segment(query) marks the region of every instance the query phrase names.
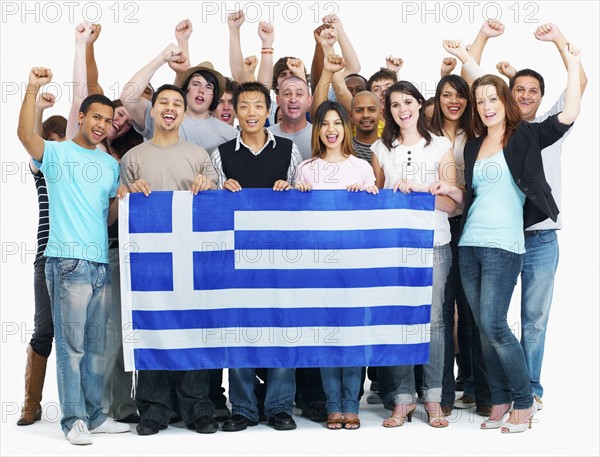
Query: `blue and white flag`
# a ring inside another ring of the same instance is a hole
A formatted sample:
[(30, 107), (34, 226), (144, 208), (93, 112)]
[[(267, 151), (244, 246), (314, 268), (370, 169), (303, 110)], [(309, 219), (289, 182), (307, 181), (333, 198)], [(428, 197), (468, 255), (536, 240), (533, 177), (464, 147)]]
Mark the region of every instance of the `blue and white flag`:
[(218, 368), (271, 367), (381, 366), (428, 363), (432, 283), (434, 198), (427, 194), (402, 194), (384, 190), (378, 195), (342, 191), (275, 192), (270, 189), (245, 189), (241, 192), (207, 191), (194, 196), (189, 192), (154, 192), (147, 198), (141, 193), (129, 195), (120, 205), (122, 318), (129, 331), (123, 331), (126, 370), (184, 370)]

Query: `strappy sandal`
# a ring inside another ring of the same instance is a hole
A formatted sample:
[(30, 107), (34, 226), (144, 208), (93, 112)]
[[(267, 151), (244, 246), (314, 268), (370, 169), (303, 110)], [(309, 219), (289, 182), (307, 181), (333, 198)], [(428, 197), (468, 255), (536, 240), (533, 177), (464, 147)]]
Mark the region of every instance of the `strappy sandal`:
[(440, 407), (436, 409), (436, 406), (440, 406), (439, 403), (434, 403), (434, 409), (429, 409), (425, 408), (426, 414), (427, 412), (428, 423), (431, 427), (436, 428), (443, 428), (448, 427), (449, 423)]
[(413, 405), (413, 408), (406, 412), (404, 416), (396, 416), (392, 414), (389, 418), (385, 419), (382, 425), (387, 428), (395, 428), (404, 425), (405, 421), (412, 422), (412, 415), (416, 409), (416, 405)]
[(343, 428), (347, 430), (356, 430), (361, 427), (360, 426), (361, 424), (360, 420), (357, 414), (357, 417), (353, 419), (348, 419), (344, 416), (343, 424)]

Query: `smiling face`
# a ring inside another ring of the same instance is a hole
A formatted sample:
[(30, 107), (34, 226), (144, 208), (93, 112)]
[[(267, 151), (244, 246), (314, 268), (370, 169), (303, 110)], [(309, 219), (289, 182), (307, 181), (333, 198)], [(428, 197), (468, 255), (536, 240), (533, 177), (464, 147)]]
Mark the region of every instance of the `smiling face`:
[(333, 110), (329, 110), (326, 114), (320, 128), (319, 137), (325, 146), (327, 150), (334, 149), (339, 149), (344, 139), (344, 124), (337, 111)]
[(282, 115), (282, 119), (288, 122), (296, 122), (304, 119), (312, 101), (312, 97), (310, 96), (307, 84), (302, 79), (295, 77), (286, 79), (282, 82), (279, 88), (277, 98), (277, 102)]
[(240, 93), (237, 101), (236, 114), (242, 131), (249, 134), (253, 134), (261, 131), (264, 127), (266, 121), (269, 115), (269, 108), (266, 102), (265, 95), (259, 91), (248, 91)]
[(151, 110), (151, 115), (154, 121), (156, 130), (164, 133), (174, 131), (178, 131), (180, 125), (183, 119), (185, 111), (184, 100), (181, 94), (176, 91), (167, 89), (160, 92), (157, 97), (154, 105)]
[(497, 89), (492, 85), (484, 85), (476, 88), (475, 93), (475, 101), (478, 113), (485, 127), (489, 128), (499, 126), (503, 126), (506, 116), (504, 104), (497, 93)]
[(113, 107), (100, 103), (92, 103), (86, 113), (80, 112), (78, 118), (80, 129), (77, 136), (80, 141), (78, 144), (89, 149), (93, 149), (106, 137), (112, 126), (114, 111)]
[(235, 115), (233, 104), (233, 95), (229, 92), (225, 92), (223, 96), (219, 99), (217, 107), (214, 111), (213, 114), (214, 117), (232, 126), (234, 125)]
[(412, 95), (397, 91), (390, 94), (390, 111), (394, 121), (400, 128), (400, 130), (409, 130), (417, 127), (420, 113), (419, 112), (421, 105)]
[(540, 105), (542, 98), (541, 90), (539, 81), (535, 77), (529, 76), (518, 76), (515, 80), (512, 92), (512, 97), (517, 103), (524, 120), (531, 121), (535, 119), (537, 111)]
[(112, 127), (109, 132), (107, 136), (108, 140), (112, 141), (113, 140), (120, 137), (129, 131), (132, 125), (132, 119), (125, 107), (121, 106), (115, 109)]
[(186, 95), (187, 103), (187, 107), (194, 115), (204, 115), (208, 112), (214, 96), (214, 88), (213, 84), (207, 82), (205, 78), (199, 74), (192, 76), (188, 83)]
[(367, 93), (361, 93), (363, 94), (356, 95), (352, 101), (352, 105), (351, 118), (358, 132), (364, 135), (368, 135), (377, 129), (381, 116), (381, 109), (377, 102), (377, 98), (373, 94)]
[(450, 84), (446, 83), (442, 89), (440, 96), (440, 106), (443, 117), (447, 120), (456, 121), (462, 117), (465, 111), (467, 104), (467, 100), (464, 96), (460, 95), (456, 89)]

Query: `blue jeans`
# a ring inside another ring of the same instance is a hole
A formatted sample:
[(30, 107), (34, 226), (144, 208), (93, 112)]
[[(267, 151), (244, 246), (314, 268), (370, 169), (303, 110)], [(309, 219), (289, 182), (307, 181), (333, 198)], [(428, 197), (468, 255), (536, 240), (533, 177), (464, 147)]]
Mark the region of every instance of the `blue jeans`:
[(320, 367), (323, 388), (327, 399), (326, 404), (327, 413), (329, 414), (338, 412), (358, 414), (359, 406), (359, 396), (361, 385), (363, 367), (346, 367), (342, 368), (330, 367)]
[[(443, 305), (446, 280), (452, 262), (451, 247), (447, 244), (434, 247), (433, 274), (433, 287), (431, 310), (429, 363), (423, 366), (423, 398), (425, 402), (440, 402), (442, 393), (442, 382), (444, 359), (444, 336)], [(414, 365), (401, 365), (394, 368), (394, 380), (396, 387), (394, 394), (394, 400), (396, 404), (414, 404), (415, 386)]]
[(85, 260), (49, 257), (46, 262), (45, 272), (55, 326), (55, 345), (59, 399), (62, 411), (61, 426), (66, 436), (76, 420), (83, 420), (91, 430), (102, 424), (106, 418), (102, 411), (102, 400), (106, 371), (106, 343), (107, 325), (110, 302), (110, 265)]
[(532, 232), (525, 232), (525, 252), (521, 274), (522, 287), (521, 304), (521, 341), (529, 373), (533, 394), (542, 398), (543, 390), (540, 379), (547, 325), (552, 301), (554, 280), (559, 258), (559, 249), (556, 230), (543, 230)]
[(512, 294), (522, 267), (523, 255), (513, 253), (502, 249), (481, 247), (461, 246), (459, 250), (460, 269), (463, 286), (481, 336), (483, 353), (488, 373), (492, 403), (496, 405), (514, 402), (514, 409), (526, 409), (532, 406), (533, 400), (529, 380), (529, 376), (522, 347), (508, 326), (507, 315)]
[(54, 336), (54, 328), (52, 314), (51, 304), (46, 281), (45, 267), (46, 261), (46, 257), (42, 257), (35, 263), (34, 270), (34, 300), (35, 304), (34, 325), (34, 331), (30, 343), (33, 350), (38, 354), (44, 357), (48, 357), (51, 353)]
[[(284, 412), (291, 415), (295, 393), (295, 370), (292, 368), (269, 368), (267, 371), (267, 385), (265, 403), (265, 413), (269, 419), (279, 412)], [(232, 414), (240, 414), (253, 421), (259, 421), (259, 414), (256, 396), (254, 391), (256, 379), (256, 368), (242, 368), (240, 369), (229, 369), (229, 396), (232, 407)]]

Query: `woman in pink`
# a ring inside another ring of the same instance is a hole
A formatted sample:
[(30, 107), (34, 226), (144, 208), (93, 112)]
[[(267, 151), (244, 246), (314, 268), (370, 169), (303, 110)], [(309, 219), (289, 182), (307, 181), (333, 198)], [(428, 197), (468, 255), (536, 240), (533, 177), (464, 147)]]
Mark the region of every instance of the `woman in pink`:
[[(344, 107), (336, 102), (327, 101), (320, 105), (315, 114), (312, 136), (312, 158), (301, 163), (298, 167), (296, 175), (296, 189), (305, 192), (314, 189), (345, 189), (350, 192), (365, 191), (372, 194), (378, 194), (378, 189), (375, 184), (375, 176), (369, 163), (356, 157), (353, 152), (350, 120)], [(343, 428), (353, 430), (360, 428), (360, 421), (358, 416), (359, 404), (359, 396), (362, 379), (362, 367), (321, 367), (322, 381), (327, 400), (326, 405), (328, 415), (326, 428), (335, 430)]]

